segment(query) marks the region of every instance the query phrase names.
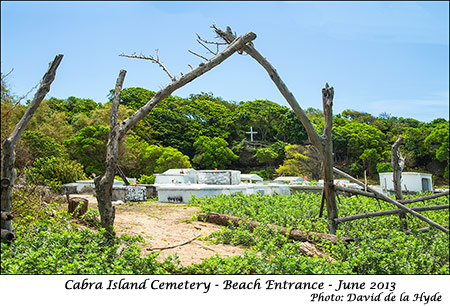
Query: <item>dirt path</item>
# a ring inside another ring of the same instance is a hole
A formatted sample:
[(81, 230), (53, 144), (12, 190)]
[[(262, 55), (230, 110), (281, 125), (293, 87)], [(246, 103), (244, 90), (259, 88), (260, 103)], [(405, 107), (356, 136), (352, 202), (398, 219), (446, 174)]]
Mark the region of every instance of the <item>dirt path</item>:
[[(150, 253), (146, 248), (162, 248), (179, 244), (190, 240), (198, 235), (203, 238), (216, 231), (223, 230), (220, 226), (208, 223), (195, 221), (188, 221), (200, 210), (195, 207), (188, 207), (183, 204), (177, 204), (153, 202), (145, 202), (141, 203), (125, 204), (116, 205), (115, 230), (118, 235), (127, 234), (131, 236), (135, 235), (139, 235), (143, 237), (149, 245), (142, 245), (143, 249), (143, 254), (146, 255)], [(182, 265), (185, 266), (195, 263), (201, 263), (204, 259), (217, 255), (224, 257), (241, 255), (246, 251), (242, 248), (228, 245), (218, 244), (209, 244), (197, 239), (186, 244), (173, 248), (160, 251), (160, 255), (156, 258), (161, 261), (169, 255), (177, 254)], [(89, 200), (89, 207), (95, 207), (96, 197), (82, 195)]]

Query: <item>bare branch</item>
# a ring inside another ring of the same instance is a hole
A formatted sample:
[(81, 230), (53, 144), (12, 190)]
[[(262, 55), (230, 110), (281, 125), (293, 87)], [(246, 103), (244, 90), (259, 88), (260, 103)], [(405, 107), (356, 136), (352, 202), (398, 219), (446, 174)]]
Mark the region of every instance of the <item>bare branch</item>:
[(1, 79), (2, 81), (6, 78), (13, 72), (14, 68), (12, 68), (9, 72), (5, 74), (1, 74)]
[(214, 42), (208, 41), (200, 37), (199, 34), (196, 34), (199, 40), (200, 40), (204, 43), (208, 44), (221, 45), (227, 45), (227, 43), (225, 42)]
[(237, 39), (226, 48), (208, 61), (200, 63), (198, 67), (178, 78), (157, 92), (153, 98), (151, 99), (142, 107), (132, 115), (120, 124), (120, 137), (121, 137), (140, 120), (144, 117), (161, 101), (166, 98), (177, 89), (185, 85), (218, 65), (224, 61), (234, 53), (243, 48), (247, 44), (256, 38), (256, 34), (250, 32)]
[(193, 65), (188, 64), (188, 65), (191, 69), (191, 70), (195, 69), (191, 66)]
[(190, 50), (187, 51), (190, 52), (190, 53), (199, 57), (207, 61), (209, 60), (209, 59), (192, 51)]
[(138, 55), (137, 56), (134, 52), (132, 55), (128, 55), (123, 53), (118, 56), (120, 56), (130, 58), (140, 59), (149, 60), (159, 65), (166, 73), (170, 78), (173, 82), (175, 79), (170, 73), (167, 68), (163, 65), (159, 59), (158, 50), (157, 48), (156, 51), (156, 58), (151, 56), (146, 56), (142, 54)]
[(218, 53), (216, 52), (215, 52), (210, 49), (204, 44), (203, 44), (201, 40), (197, 39), (197, 42), (211, 53), (211, 54), (215, 55)]

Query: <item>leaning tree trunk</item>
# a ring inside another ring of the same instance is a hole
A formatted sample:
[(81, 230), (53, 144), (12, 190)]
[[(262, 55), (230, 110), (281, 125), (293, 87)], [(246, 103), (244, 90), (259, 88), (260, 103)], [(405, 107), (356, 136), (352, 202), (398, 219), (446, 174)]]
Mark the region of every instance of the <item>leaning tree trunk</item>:
[[(12, 201), (13, 187), (17, 173), (15, 167), (15, 148), (27, 125), (33, 116), (42, 101), (50, 90), (50, 86), (54, 80), (56, 75), (56, 71), (64, 55), (57, 55), (54, 60), (50, 63), (48, 68), (32, 101), (19, 122), (10, 136), (3, 142), (2, 147), (1, 176), (1, 212), (10, 212), (12, 208)], [(1, 218), (1, 229), (13, 233), (12, 221)], [(8, 237), (12, 237), (10, 234)]]
[[(105, 174), (96, 178), (95, 183), (96, 195), (99, 206), (102, 227), (104, 227), (112, 238), (115, 212), (111, 199), (114, 174), (117, 166), (119, 141), (126, 133), (130, 129), (151, 112), (156, 105), (175, 91), (220, 64), (236, 52), (242, 49), (248, 43), (255, 39), (256, 35), (250, 32), (236, 39), (225, 49), (206, 62), (199, 63), (199, 66), (184, 74), (178, 78), (173, 78), (171, 83), (160, 90), (142, 107), (124, 121), (117, 123), (118, 102), (120, 98), (121, 84), (118, 88), (116, 83), (115, 100), (117, 96), (116, 106), (113, 105), (111, 113), (111, 122), (110, 133), (107, 147), (106, 168)], [(125, 72), (123, 72), (123, 77), (125, 76)], [(119, 84), (120, 75), (118, 81)]]
[[(328, 126), (324, 131), (323, 135), (319, 136), (311, 122), (306, 114), (300, 106), (295, 97), (281, 78), (276, 70), (265, 57), (263, 57), (253, 45), (253, 43), (249, 43), (242, 49), (258, 62), (266, 71), (280, 92), (288, 103), (292, 108), (304, 127), (308, 135), (309, 140), (319, 151), (324, 162), (324, 191), (324, 195), (327, 207), (327, 214), (329, 222), (329, 229), (332, 234), (336, 233), (337, 225), (334, 221), (338, 215), (338, 211), (336, 203), (333, 176), (333, 159), (331, 131), (332, 125), (332, 102), (334, 91), (327, 84), (323, 91), (324, 114), (326, 123)], [(219, 30), (216, 26), (212, 26), (219, 37), (228, 43), (235, 41), (235, 36), (229, 26), (225, 31)]]

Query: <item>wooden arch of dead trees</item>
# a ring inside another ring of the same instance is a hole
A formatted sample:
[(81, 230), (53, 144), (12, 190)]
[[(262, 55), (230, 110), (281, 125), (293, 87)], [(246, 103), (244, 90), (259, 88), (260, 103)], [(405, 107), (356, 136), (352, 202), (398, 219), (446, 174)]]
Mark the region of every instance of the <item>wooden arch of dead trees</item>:
[[(199, 35), (197, 41), (214, 56), (209, 59), (189, 50), (189, 51), (205, 60), (195, 68), (191, 66), (191, 71), (178, 77), (173, 77), (161, 62), (158, 55), (154, 57), (134, 54), (120, 56), (149, 60), (157, 64), (169, 75), (171, 82), (159, 91), (142, 107), (122, 122), (118, 122), (117, 117), (121, 91), (126, 71), (121, 69), (116, 82), (111, 112), (110, 131), (108, 138), (105, 173), (94, 180), (97, 200), (101, 219), (101, 223), (109, 237), (113, 237), (113, 227), (115, 216), (115, 211), (111, 199), (114, 176), (117, 171), (120, 176), (126, 177), (117, 166), (119, 142), (129, 129), (151, 112), (156, 105), (175, 91), (220, 64), (237, 51), (240, 55), (245, 52), (257, 61), (266, 71), (280, 92), (292, 108), (306, 130), (310, 141), (318, 150), (323, 161), (324, 179), (323, 197), (326, 205), (329, 231), (331, 235), (335, 235), (339, 223), (365, 217), (373, 217), (375, 213), (371, 215), (338, 218), (338, 211), (336, 203), (336, 191), (339, 190), (357, 194), (362, 191), (347, 189), (334, 185), (333, 171), (364, 187), (364, 184), (347, 174), (333, 167), (332, 124), (332, 106), (334, 94), (334, 89), (327, 84), (322, 90), (322, 96), (325, 121), (324, 131), (322, 135), (318, 134), (304, 111), (270, 62), (257, 51), (251, 42), (257, 37), (253, 32), (237, 37), (228, 26), (225, 32), (213, 25), (212, 27), (218, 36), (223, 39), (224, 43), (210, 42), (203, 40)], [(14, 239), (13, 228), (11, 222), (11, 213), (12, 189), (16, 175), (14, 167), (15, 155), (15, 146), (30, 119), (49, 90), (62, 56), (58, 55), (50, 65), (32, 102), (14, 131), (8, 139), (2, 144), (2, 195), (1, 200), (2, 210), (1, 219), (2, 237)], [(394, 200), (368, 187), (367, 195), (389, 202), (397, 206), (400, 210), (385, 212), (385, 214), (409, 213), (448, 234), (448, 230), (416, 212), (424, 209), (411, 209), (403, 205), (399, 199)], [(217, 51), (212, 51), (206, 44), (216, 45)], [(219, 52), (219, 45), (228, 45), (225, 49)]]

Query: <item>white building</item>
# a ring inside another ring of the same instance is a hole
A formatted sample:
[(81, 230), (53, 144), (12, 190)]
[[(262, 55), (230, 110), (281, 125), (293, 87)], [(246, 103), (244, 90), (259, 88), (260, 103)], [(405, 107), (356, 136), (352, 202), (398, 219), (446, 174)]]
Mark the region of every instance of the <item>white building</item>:
[[(402, 191), (413, 192), (420, 192), (433, 191), (432, 178), (431, 174), (412, 172), (402, 172), (401, 187)], [(393, 180), (393, 172), (387, 172), (383, 173), (379, 173), (380, 183), (381, 188), (386, 191), (394, 191)]]

